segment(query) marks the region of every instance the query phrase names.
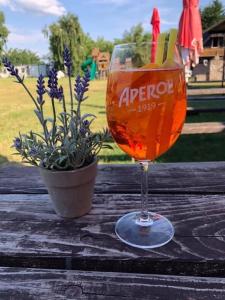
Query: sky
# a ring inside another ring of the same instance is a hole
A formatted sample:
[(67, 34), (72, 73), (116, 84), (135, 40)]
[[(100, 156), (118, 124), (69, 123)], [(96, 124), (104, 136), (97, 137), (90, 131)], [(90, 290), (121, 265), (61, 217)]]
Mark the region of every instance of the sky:
[[(0, 0), (0, 11), (4, 12), (7, 27), (10, 31), (7, 44), (7, 49), (11, 48), (28, 49), (33, 51), (42, 56), (48, 53), (48, 41), (44, 36), (42, 32), (43, 28), (58, 20), (63, 15), (69, 12), (77, 15), (84, 31), (90, 34), (91, 38), (103, 37), (108, 40), (121, 37), (124, 31), (129, 29), (136, 24), (141, 23), (146, 31), (151, 31), (150, 20), (153, 8), (158, 7), (161, 20), (161, 31), (165, 31), (171, 28), (177, 27), (182, 10), (182, 0)], [(200, 0), (200, 7), (203, 7), (211, 3), (211, 0)], [(223, 5), (225, 6), (225, 0), (222, 0)]]

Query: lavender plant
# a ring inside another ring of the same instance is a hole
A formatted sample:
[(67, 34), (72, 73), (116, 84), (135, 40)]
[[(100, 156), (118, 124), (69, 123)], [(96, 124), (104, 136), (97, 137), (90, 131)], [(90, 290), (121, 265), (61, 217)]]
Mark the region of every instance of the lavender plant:
[[(66, 68), (69, 82), (70, 98), (70, 107), (68, 111), (65, 99), (63, 88), (58, 85), (57, 71), (54, 68), (50, 70), (47, 87), (43, 76), (41, 74), (37, 81), (37, 95), (35, 98), (28, 89), (24, 82), (24, 78), (21, 78), (17, 70), (14, 66), (7, 58), (3, 58), (3, 63), (12, 76), (16, 78), (17, 82), (21, 84), (29, 95), (35, 106), (34, 112), (42, 127), (42, 133), (38, 133), (31, 131), (26, 134), (21, 134), (13, 140), (13, 146), (16, 150), (18, 154), (22, 156), (22, 161), (29, 164), (43, 167), (50, 170), (73, 170), (87, 165), (93, 162), (94, 159), (102, 148), (110, 148), (112, 147), (105, 143), (109, 135), (107, 129), (99, 133), (93, 133), (91, 129), (91, 125), (95, 118), (93, 114), (81, 114), (81, 105), (87, 98), (86, 93), (89, 87), (90, 76), (89, 72), (85, 73), (83, 77), (78, 75), (75, 80), (74, 87), (72, 81), (72, 64), (71, 55), (69, 50), (66, 46), (63, 53), (64, 59), (64, 64)], [(50, 98), (52, 109), (52, 118), (45, 118), (44, 105), (46, 101), (46, 95)], [(62, 110), (57, 114), (55, 102), (60, 101)], [(76, 109), (73, 108), (76, 103)]]

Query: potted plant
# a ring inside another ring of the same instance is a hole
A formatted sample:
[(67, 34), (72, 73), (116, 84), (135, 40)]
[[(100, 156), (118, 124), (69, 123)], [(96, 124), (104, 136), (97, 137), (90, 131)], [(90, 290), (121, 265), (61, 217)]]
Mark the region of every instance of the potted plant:
[[(13, 146), (21, 157), (23, 162), (38, 166), (43, 179), (46, 185), (54, 206), (56, 213), (63, 217), (71, 218), (75, 217), (79, 217), (89, 212), (91, 208), (92, 198), (97, 168), (97, 155), (102, 148), (111, 148), (105, 142), (108, 137), (108, 131), (104, 129), (102, 133), (93, 133), (91, 127), (92, 123), (96, 117), (93, 114), (81, 114), (81, 105), (87, 98), (86, 93), (89, 87), (90, 75), (87, 71), (82, 78), (79, 74), (75, 79), (74, 88), (72, 82), (72, 64), (71, 55), (69, 49), (65, 48), (63, 54), (66, 71), (69, 83), (70, 105), (66, 104), (63, 88), (58, 85), (57, 72), (55, 68), (50, 69), (47, 87), (44, 78), (41, 74), (37, 81), (37, 95), (35, 98), (27, 87), (25, 83), (14, 66), (7, 58), (3, 58), (3, 63), (12, 76), (16, 78), (17, 82), (21, 84), (29, 95), (35, 106), (34, 112), (42, 127), (43, 133), (38, 133), (31, 131), (26, 134), (20, 134), (14, 139)], [(45, 114), (45, 98), (47, 95), (50, 99), (52, 108), (52, 118), (47, 118)], [(61, 111), (57, 113), (56, 105), (56, 101), (60, 102)]]

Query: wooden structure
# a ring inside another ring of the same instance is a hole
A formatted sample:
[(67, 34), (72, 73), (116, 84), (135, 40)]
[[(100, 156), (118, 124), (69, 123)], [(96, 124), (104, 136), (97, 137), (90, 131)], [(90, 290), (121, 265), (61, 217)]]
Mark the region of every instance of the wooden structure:
[(119, 241), (114, 234), (115, 223), (120, 216), (139, 207), (140, 203), (139, 168), (133, 165), (100, 165), (96, 185), (93, 208), (90, 214), (79, 219), (69, 220), (60, 219), (53, 211), (48, 195), (39, 175), (38, 168), (7, 166), (0, 169), (0, 300), (16, 299), (23, 300), (32, 299), (65, 300), (63, 299), (136, 300), (177, 300), (203, 299), (218, 300), (225, 299), (225, 167), (225, 162), (212, 163), (154, 164), (149, 175), (150, 187), (150, 206), (152, 210), (161, 213), (169, 218), (175, 226), (175, 237), (168, 245), (149, 251), (132, 248)]
[(100, 52), (97, 58), (97, 63), (99, 74), (99, 78), (101, 79), (105, 79), (107, 77), (109, 68), (110, 60), (110, 53), (108, 52)]
[(97, 60), (98, 56), (99, 56), (100, 52), (99, 48), (94, 48), (92, 51), (91, 55), (94, 60)]
[(90, 76), (92, 81), (93, 80), (97, 78), (102, 79), (106, 79), (107, 75), (108, 77), (108, 73), (110, 62), (110, 53), (108, 52), (101, 52), (99, 48), (94, 48), (91, 53), (91, 57), (89, 57), (82, 63), (81, 67), (84, 72), (89, 71), (91, 76)]
[(193, 70), (192, 76), (194, 77), (196, 81), (221, 81), (225, 80), (224, 66), (225, 50), (225, 19), (223, 20), (204, 31), (203, 36), (204, 51), (200, 57), (200, 63)]
[(106, 79), (108, 75), (108, 73), (110, 62), (110, 53), (108, 52), (101, 52), (99, 48), (94, 48), (91, 55), (94, 61), (96, 61), (97, 64), (98, 76), (99, 79)]

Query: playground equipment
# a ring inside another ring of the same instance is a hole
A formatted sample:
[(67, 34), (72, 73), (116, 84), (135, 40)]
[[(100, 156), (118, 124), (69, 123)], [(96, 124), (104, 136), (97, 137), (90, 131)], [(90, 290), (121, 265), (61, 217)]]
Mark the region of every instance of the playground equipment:
[(81, 67), (84, 72), (88, 70), (90, 71), (90, 78), (91, 80), (95, 79), (97, 70), (97, 64), (92, 57), (87, 58), (82, 64)]
[(82, 63), (81, 67), (83, 71), (85, 71), (89, 70), (91, 78), (91, 80), (94, 80), (95, 78), (104, 79), (106, 78), (108, 74), (108, 70), (110, 61), (110, 53), (106, 52), (99, 52), (101, 51), (97, 48), (95, 48), (92, 50), (91, 57), (89, 57)]

